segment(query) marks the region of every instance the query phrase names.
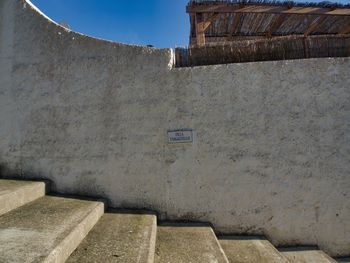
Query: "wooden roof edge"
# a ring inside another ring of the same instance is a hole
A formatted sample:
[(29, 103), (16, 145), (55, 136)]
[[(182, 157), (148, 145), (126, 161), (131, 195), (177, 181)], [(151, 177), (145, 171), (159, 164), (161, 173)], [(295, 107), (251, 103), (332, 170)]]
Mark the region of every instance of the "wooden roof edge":
[(350, 5), (332, 4), (334, 5), (326, 4), (302, 4), (290, 2), (282, 2), (259, 0), (251, 0), (247, 2), (249, 0), (226, 0), (224, 1), (207, 1), (199, 3), (190, 1), (186, 9), (188, 13), (211, 13), (215, 12), (220, 13), (259, 13), (282, 14), (316, 15), (335, 16), (350, 16)]
[(219, 4), (232, 5), (254, 5), (275, 6), (298, 7), (308, 7), (329, 8), (350, 8), (350, 3), (348, 4), (344, 4), (336, 2), (325, 1), (316, 3), (317, 2), (301, 2), (289, 1), (269, 0), (189, 0), (187, 7), (191, 6), (208, 5), (215, 5)]

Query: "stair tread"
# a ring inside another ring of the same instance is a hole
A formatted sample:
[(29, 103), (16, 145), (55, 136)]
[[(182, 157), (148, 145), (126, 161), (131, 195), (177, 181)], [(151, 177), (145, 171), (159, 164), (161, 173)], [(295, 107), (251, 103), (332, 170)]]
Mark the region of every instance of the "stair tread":
[(186, 224), (167, 224), (158, 226), (157, 231), (156, 253), (155, 258), (155, 263), (166, 263), (170, 262), (175, 263), (209, 263), (213, 262), (220, 263), (229, 263), (211, 227), (202, 225)]
[(310, 247), (294, 247), (290, 248), (283, 248), (279, 249), (282, 255), (283, 255), (292, 262), (305, 263), (336, 263), (336, 261), (329, 256), (324, 252), (323, 251), (316, 248)]
[(278, 263), (276, 262), (284, 263), (288, 263), (289, 261), (267, 240), (261, 237), (257, 237), (249, 236), (251, 237), (237, 236), (227, 236), (223, 237), (219, 237), (219, 241), (227, 257), (230, 262), (241, 263), (253, 263), (257, 262), (264, 263)]
[(12, 180), (0, 179), (0, 216), (8, 212), (21, 206), (37, 199), (45, 195), (45, 189), (46, 187), (44, 182), (36, 182), (26, 181)]
[(0, 217), (0, 262), (4, 263), (41, 262), (63, 262), (77, 246), (96, 222), (103, 212), (103, 203), (64, 198), (49, 196), (45, 196), (12, 211)]
[(37, 184), (41, 184), (41, 182), (26, 181), (14, 180), (0, 179), (0, 195), (3, 195), (14, 191), (19, 189), (23, 187), (30, 186)]
[(156, 223), (157, 221), (156, 216), (143, 214), (120, 214), (108, 213), (103, 215), (100, 220), (70, 257), (67, 261), (67, 263), (75, 263), (86, 262), (84, 263), (101, 262), (107, 263), (112, 262), (124, 262), (153, 263), (155, 250), (156, 230), (157, 228)]

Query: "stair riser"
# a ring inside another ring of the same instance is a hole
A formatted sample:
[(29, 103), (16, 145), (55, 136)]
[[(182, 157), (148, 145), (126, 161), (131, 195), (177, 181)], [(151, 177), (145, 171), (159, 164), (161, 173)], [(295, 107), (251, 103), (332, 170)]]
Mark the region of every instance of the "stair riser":
[(102, 202), (93, 209), (89, 215), (85, 217), (83, 221), (75, 227), (72, 231), (50, 254), (42, 263), (64, 263), (68, 259), (71, 254), (79, 245), (89, 232), (95, 225), (104, 213), (104, 206)]
[(211, 231), (212, 233), (215, 237), (215, 238), (217, 245), (218, 246), (220, 251), (223, 256), (224, 260), (228, 263), (230, 263), (227, 256), (222, 247), (213, 229), (211, 227)]
[(169, 223), (158, 226), (157, 235), (157, 241), (155, 261), (157, 263), (182, 262), (205, 263), (209, 263), (213, 262), (220, 263), (229, 263), (229, 262), (211, 227), (206, 225), (186, 224), (177, 224)]
[(282, 248), (284, 249), (280, 249), (281, 253), (291, 262), (310, 263), (337, 263), (337, 261), (336, 261), (321, 250), (315, 249), (311, 249), (291, 248)]
[(153, 223), (152, 228), (152, 229), (151, 233), (149, 246), (147, 263), (154, 263), (155, 255), (156, 246), (157, 226), (157, 222), (156, 217)]
[(121, 262), (153, 263), (154, 261), (157, 221), (155, 215), (148, 215), (121, 213), (114, 213), (111, 211), (103, 215), (99, 221), (65, 263), (98, 262), (110, 263)]
[(261, 237), (257, 237), (251, 236), (252, 237), (236, 236), (228, 236), (224, 237), (220, 237), (220, 242), (230, 262), (240, 262), (253, 263), (257, 262), (262, 263), (288, 263), (289, 261), (279, 253), (277, 249), (267, 240)]

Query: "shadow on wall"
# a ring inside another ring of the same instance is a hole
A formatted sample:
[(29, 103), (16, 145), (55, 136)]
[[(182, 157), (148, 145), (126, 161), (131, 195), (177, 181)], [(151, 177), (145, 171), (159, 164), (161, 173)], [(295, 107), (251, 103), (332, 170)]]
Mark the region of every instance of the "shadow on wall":
[(0, 163), (0, 177), (1, 179), (8, 178), (21, 178), (21, 177), (18, 173), (11, 169), (5, 166), (4, 164)]
[(84, 196), (70, 193), (66, 194), (63, 194), (56, 191), (57, 188), (55, 182), (48, 178), (47, 176), (35, 174), (31, 172), (27, 171), (23, 171), (22, 169), (14, 169), (7, 166), (2, 162), (0, 162), (0, 179), (16, 180), (27, 181), (37, 181), (44, 182), (46, 186), (46, 193), (50, 193), (50, 195), (62, 197), (76, 198), (80, 199), (89, 200), (97, 200), (105, 202), (105, 207), (109, 207), (110, 201), (106, 198), (102, 196)]
[(19, 168), (17, 169), (8, 167), (0, 158), (0, 179), (22, 180), (25, 181), (44, 181), (48, 187), (52, 190), (56, 189), (54, 182), (53, 182), (47, 177), (42, 175), (38, 175), (30, 172), (25, 172), (21, 169)]
[(38, 181), (45, 182), (46, 186), (46, 193), (50, 193), (50, 195), (61, 197), (76, 198), (87, 200), (96, 200), (103, 201), (107, 210), (111, 212), (115, 211), (122, 212), (143, 213), (141, 214), (147, 213), (151, 214), (156, 215), (158, 219), (164, 225), (166, 221), (170, 224), (176, 223), (179, 224), (183, 223), (188, 225), (188, 223), (201, 225), (210, 226), (214, 229), (214, 225), (206, 220), (199, 220), (197, 216), (193, 214), (189, 213), (184, 215), (180, 218), (172, 220), (167, 220), (167, 213), (162, 213), (151, 206), (140, 207), (124, 206), (116, 207), (112, 207), (111, 202), (106, 195), (87, 195), (74, 193), (70, 192), (66, 193), (61, 193), (55, 189), (57, 189), (55, 182), (48, 178), (49, 177), (42, 174), (38, 174), (28, 171), (24, 171), (20, 168), (11, 168), (4, 164), (3, 160), (0, 160), (0, 179), (18, 180), (25, 181)]

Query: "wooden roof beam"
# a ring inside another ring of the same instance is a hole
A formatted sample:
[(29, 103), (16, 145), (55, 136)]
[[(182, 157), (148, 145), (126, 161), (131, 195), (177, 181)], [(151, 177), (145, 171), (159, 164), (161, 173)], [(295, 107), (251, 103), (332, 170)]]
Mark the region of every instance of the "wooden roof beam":
[(208, 19), (203, 22), (204, 24), (204, 30), (205, 30), (218, 18), (220, 14), (218, 13), (214, 13), (213, 15), (208, 18)]
[(267, 33), (267, 37), (271, 37), (275, 31), (276, 32), (278, 30), (285, 20), (286, 15), (284, 14), (280, 14), (275, 21), (271, 24), (270, 29)]
[(196, 27), (195, 22), (196, 24), (195, 14), (190, 14), (190, 28), (191, 26), (190, 31), (191, 37), (194, 37), (195, 35)]
[(205, 31), (203, 18), (203, 14), (201, 13), (196, 13), (195, 15), (195, 19), (196, 37), (196, 42), (197, 46), (201, 47), (205, 45)]
[(241, 18), (241, 13), (236, 13), (231, 27), (229, 33), (230, 37), (229, 35), (229, 38), (234, 35), (240, 22)]
[(217, 18), (220, 14), (219, 13), (215, 13), (211, 15), (208, 19), (204, 20), (204, 15), (201, 13), (196, 13), (195, 16), (195, 26), (197, 42), (196, 44), (199, 46), (204, 46), (205, 44), (205, 32), (208, 28)]
[(349, 34), (350, 32), (350, 25), (345, 26), (343, 29), (340, 30), (338, 34)]
[(220, 13), (259, 13), (282, 14), (288, 14), (311, 15), (337, 16), (350, 16), (350, 8), (333, 8), (311, 7), (297, 7), (279, 6), (252, 4), (242, 6), (241, 5), (214, 4), (216, 5), (193, 5), (187, 7), (187, 13), (211, 13), (215, 12)]
[(304, 34), (305, 37), (309, 36), (312, 32), (316, 30), (325, 20), (328, 17), (324, 16), (320, 16), (312, 22), (309, 26), (305, 33)]

